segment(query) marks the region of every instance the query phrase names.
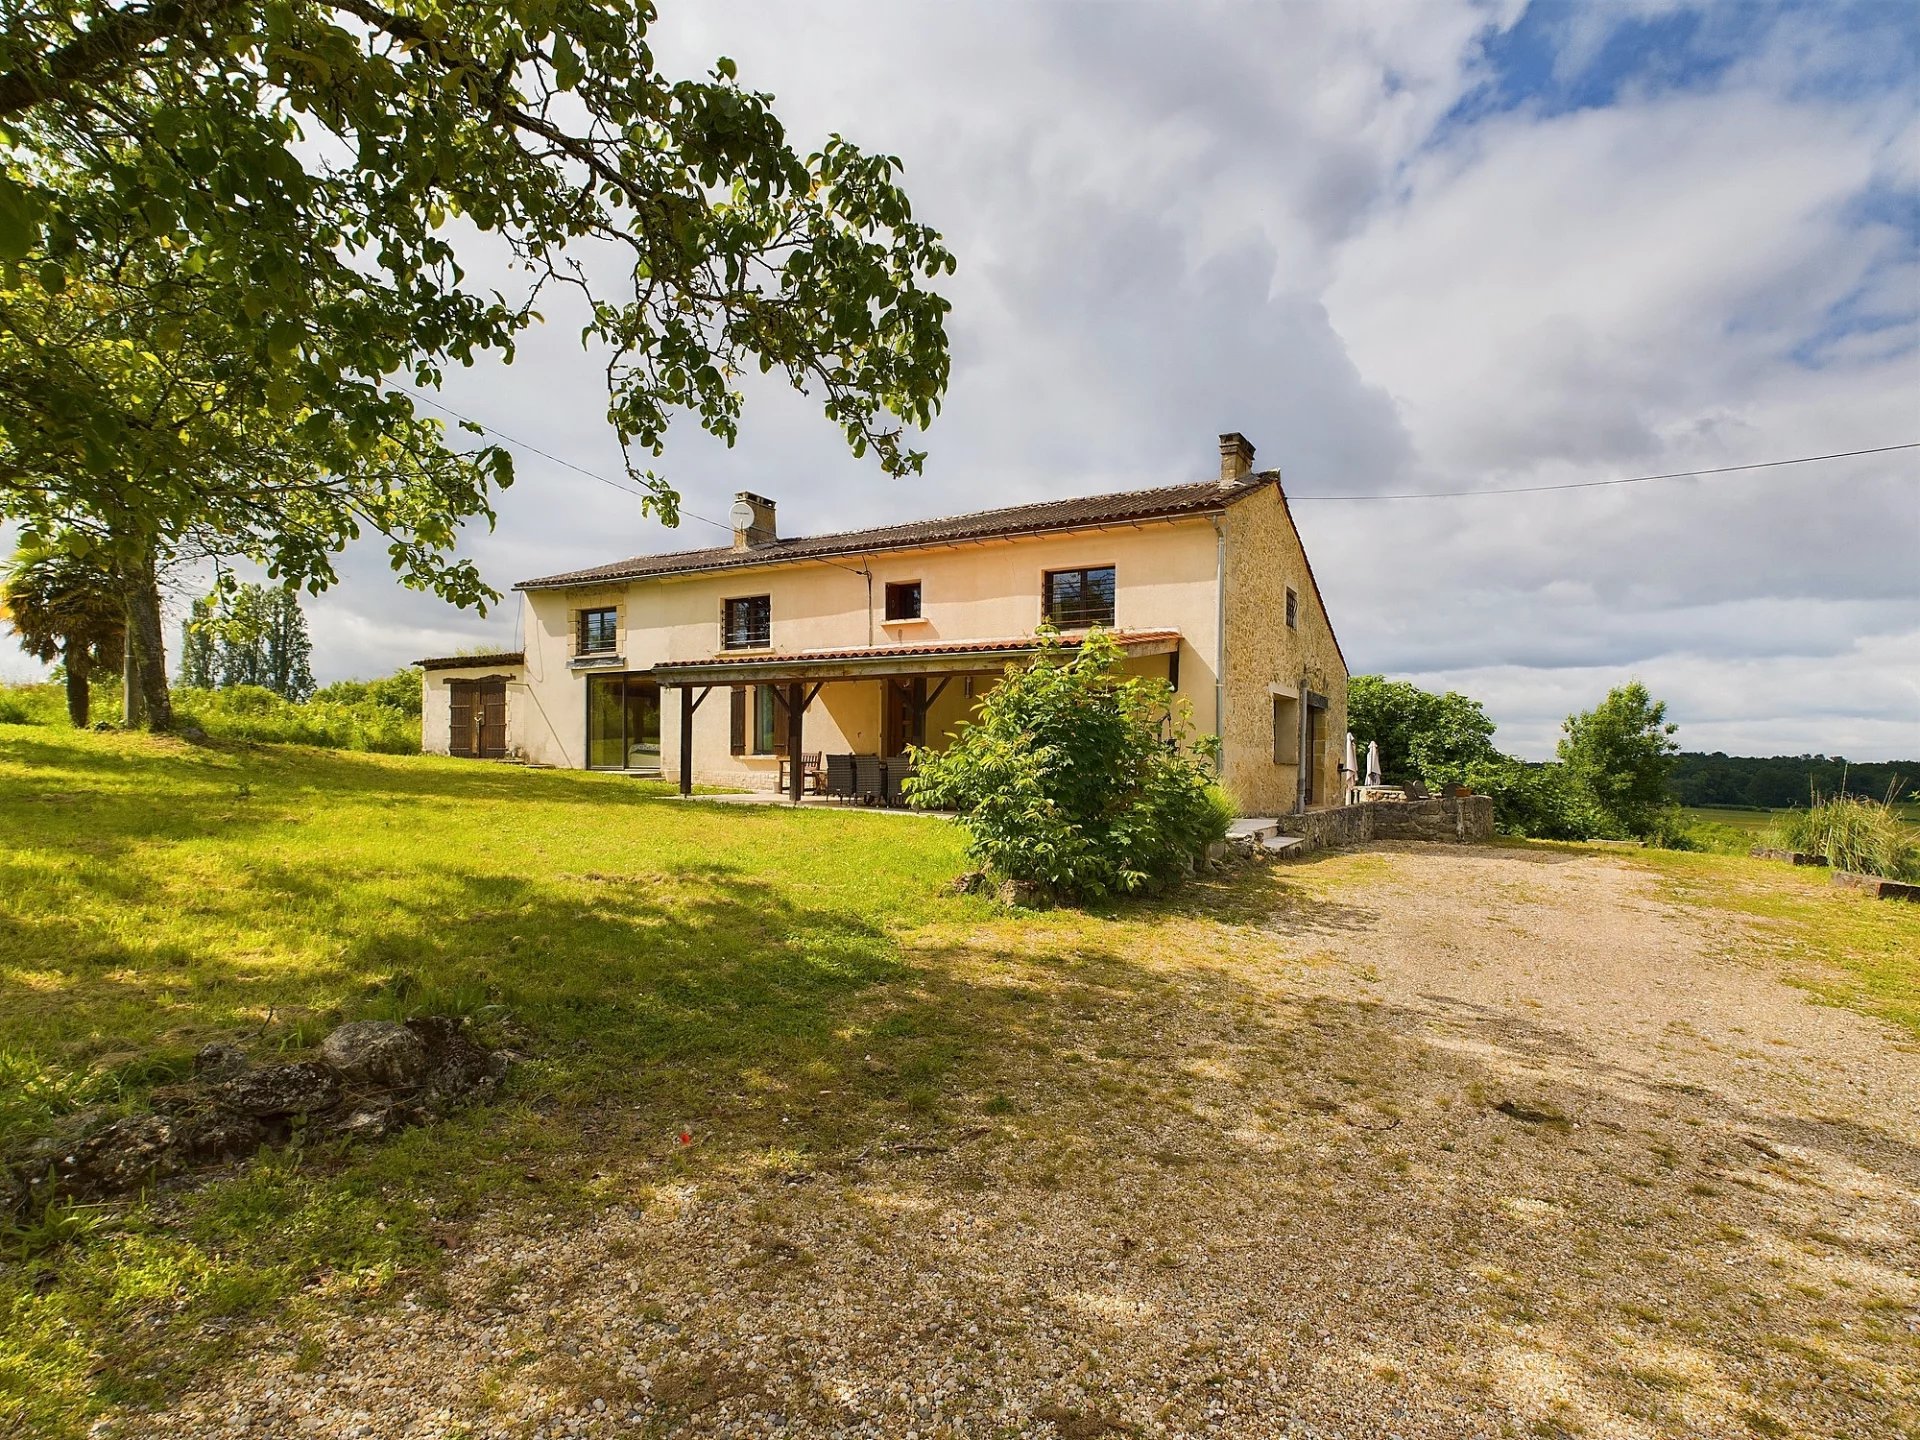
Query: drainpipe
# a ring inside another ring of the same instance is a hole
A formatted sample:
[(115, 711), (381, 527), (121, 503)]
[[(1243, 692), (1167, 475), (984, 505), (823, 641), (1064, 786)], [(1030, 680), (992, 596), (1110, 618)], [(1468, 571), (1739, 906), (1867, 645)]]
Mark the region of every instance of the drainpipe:
[(1217, 514), (1211, 517), (1216, 534), (1216, 632), (1215, 677), (1215, 734), (1220, 746), (1218, 762), (1222, 779), (1225, 775), (1224, 727), (1225, 681), (1224, 673), (1226, 656), (1225, 635), (1224, 569), (1226, 554), (1226, 545), (1221, 516)]

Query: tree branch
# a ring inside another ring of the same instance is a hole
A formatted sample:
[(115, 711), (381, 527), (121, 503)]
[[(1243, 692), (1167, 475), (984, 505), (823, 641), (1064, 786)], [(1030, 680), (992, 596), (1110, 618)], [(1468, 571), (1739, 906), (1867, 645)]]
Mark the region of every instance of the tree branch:
[(115, 10), (96, 16), (92, 26), (50, 54), (41, 67), (0, 72), (0, 121), (44, 102), (63, 100), (77, 88), (116, 78), (146, 46), (244, 6), (245, 0), (160, 0), (145, 9)]

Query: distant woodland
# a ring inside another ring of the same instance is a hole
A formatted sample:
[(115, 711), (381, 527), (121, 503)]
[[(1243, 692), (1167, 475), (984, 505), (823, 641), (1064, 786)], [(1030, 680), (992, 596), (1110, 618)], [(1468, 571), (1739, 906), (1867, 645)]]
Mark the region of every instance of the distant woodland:
[(1881, 762), (1850, 762), (1839, 756), (1810, 755), (1770, 757), (1729, 756), (1723, 753), (1683, 752), (1677, 755), (1668, 784), (1682, 806), (1747, 806), (1769, 808), (1807, 805), (1813, 789), (1824, 795), (1845, 792), (1877, 799), (1886, 798), (1890, 786), (1898, 785), (1900, 798), (1913, 799), (1920, 790), (1920, 760)]

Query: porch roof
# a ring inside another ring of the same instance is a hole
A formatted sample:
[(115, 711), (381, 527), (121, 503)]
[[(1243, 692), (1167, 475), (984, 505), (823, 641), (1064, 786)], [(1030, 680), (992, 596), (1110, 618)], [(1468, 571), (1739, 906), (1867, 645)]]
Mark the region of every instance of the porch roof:
[[(969, 641), (934, 641), (861, 647), (813, 649), (792, 652), (733, 655), (655, 665), (648, 674), (663, 686), (708, 686), (767, 682), (778, 679), (800, 681), (995, 672), (1008, 661), (1035, 654), (1041, 646), (1037, 636), (1030, 635)], [(1110, 636), (1129, 657), (1175, 653), (1182, 639), (1178, 629), (1110, 631)], [(1059, 637), (1064, 648), (1076, 650), (1086, 637), (1084, 632), (1068, 632)]]

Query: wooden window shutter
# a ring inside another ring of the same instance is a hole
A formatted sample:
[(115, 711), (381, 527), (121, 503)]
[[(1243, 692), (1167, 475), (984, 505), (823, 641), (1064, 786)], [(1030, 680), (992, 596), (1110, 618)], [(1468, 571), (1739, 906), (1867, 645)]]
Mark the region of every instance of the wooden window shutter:
[(773, 722), (773, 752), (777, 757), (789, 754), (789, 711), (786, 693), (778, 687), (766, 687), (771, 693), (768, 704)]
[(472, 758), (477, 755), (475, 728), (477, 689), (476, 683), (470, 680), (453, 680), (447, 684), (450, 712), (449, 753), (455, 756)]
[(747, 747), (747, 718), (748, 694), (746, 686), (734, 686), (730, 693), (730, 754), (743, 755)]

